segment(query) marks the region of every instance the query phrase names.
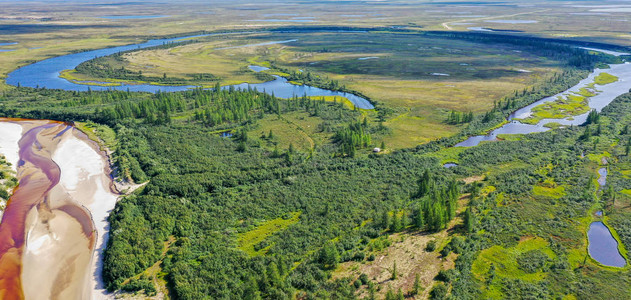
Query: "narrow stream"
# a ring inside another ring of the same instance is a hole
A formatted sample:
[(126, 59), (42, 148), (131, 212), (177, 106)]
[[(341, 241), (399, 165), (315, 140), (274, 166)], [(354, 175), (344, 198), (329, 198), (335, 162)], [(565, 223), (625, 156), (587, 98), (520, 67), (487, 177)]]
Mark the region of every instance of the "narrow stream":
[(523, 119), (529, 117), (532, 113), (532, 109), (544, 103), (557, 100), (557, 97), (569, 93), (579, 93), (580, 89), (593, 82), (595, 77), (604, 72), (619, 77), (618, 81), (604, 85), (596, 85), (595, 88), (598, 92), (598, 94), (588, 99), (588, 104), (591, 109), (595, 109), (600, 112), (606, 106), (614, 100), (618, 96), (628, 92), (631, 87), (631, 63), (623, 63), (625, 64), (610, 65), (611, 69), (597, 69), (586, 78), (571, 88), (563, 92), (553, 96), (544, 98), (527, 106), (519, 109), (510, 115), (508, 119), (510, 122), (486, 135), (473, 136), (462, 142), (455, 145), (457, 147), (466, 147), (477, 146), (480, 142), (487, 141), (496, 141), (499, 134), (525, 134), (548, 131), (550, 128), (544, 126), (552, 122), (567, 126), (584, 124), (587, 118), (588, 113), (577, 116), (560, 119), (544, 119), (540, 121), (535, 125), (525, 124), (514, 119)]

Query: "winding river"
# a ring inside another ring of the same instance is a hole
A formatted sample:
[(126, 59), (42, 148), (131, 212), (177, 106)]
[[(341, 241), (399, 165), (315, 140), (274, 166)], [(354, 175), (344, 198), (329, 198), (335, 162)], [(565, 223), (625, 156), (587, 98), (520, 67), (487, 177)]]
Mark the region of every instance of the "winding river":
[[(0, 224), (0, 299), (77, 299), (104, 298), (105, 293), (101, 278), (102, 253), (107, 237), (107, 216), (114, 206), (118, 195), (113, 191), (108, 159), (98, 150), (98, 146), (70, 124), (45, 120), (0, 119), (0, 128), (10, 128), (20, 134), (0, 136), (0, 146), (17, 170), (19, 184), (9, 200)], [(17, 149), (17, 158), (13, 153)]]
[[(22, 127), (22, 133), (14, 148), (19, 150), (16, 155), (6, 154), (18, 160), (17, 166), (19, 185), (10, 200), (0, 225), (0, 299), (19, 299), (25, 296), (36, 299), (87, 299), (103, 292), (100, 282), (100, 256), (107, 234), (106, 218), (116, 201), (116, 194), (110, 190), (109, 164), (83, 134), (68, 124), (49, 121), (2, 120)], [(7, 84), (78, 91), (118, 89), (138, 92), (181, 91), (194, 86), (162, 86), (146, 84), (124, 84), (112, 87), (74, 83), (58, 77), (63, 70), (73, 69), (82, 62), (95, 58), (129, 50), (151, 47), (198, 37), (234, 34), (238, 33), (222, 33), (153, 40), (137, 44), (89, 51), (50, 58), (19, 68), (8, 75)], [(564, 125), (580, 125), (586, 120), (587, 114), (565, 119), (545, 119), (534, 125), (523, 124), (515, 120), (529, 116), (533, 108), (543, 103), (556, 100), (557, 95), (543, 99), (516, 111), (508, 118), (511, 122), (483, 136), (474, 136), (455, 146), (474, 146), (483, 141), (496, 140), (498, 134), (532, 133), (550, 130), (543, 125), (554, 122)], [(346, 97), (358, 107), (366, 109), (374, 108), (370, 102), (359, 96), (302, 85), (291, 84), (285, 78), (276, 76), (274, 80), (264, 83), (235, 85), (234, 88), (254, 88), (284, 98), (295, 96), (335, 96)], [(587, 78), (565, 92), (577, 92), (603, 71), (619, 77), (618, 82), (596, 87), (599, 93), (589, 99), (589, 106), (599, 111), (616, 97), (628, 91), (631, 86), (631, 64), (619, 64), (605, 70), (597, 69)], [(590, 254), (596, 258), (599, 247), (605, 247), (611, 251), (618, 248), (609, 241), (600, 242), (595, 234), (603, 229), (595, 222), (590, 228)], [(250, 66), (255, 71), (263, 71), (260, 67)], [(612, 265), (621, 264), (616, 257)], [(22, 285), (27, 282), (37, 282), (37, 284)], [(0, 146), (11, 144), (2, 142), (0, 137)], [(448, 163), (445, 167), (455, 167)]]
[[(75, 83), (59, 77), (62, 71), (74, 69), (81, 63), (96, 58), (130, 50), (146, 48), (171, 43), (175, 43), (200, 37), (241, 34), (249, 32), (235, 32), (233, 33), (222, 33), (198, 35), (175, 38), (150, 40), (144, 43), (94, 50), (49, 58), (20, 68), (8, 74), (6, 81), (8, 84), (16, 86), (37, 87), (78, 91), (115, 89), (120, 90), (128, 90), (134, 92), (170, 92), (188, 90), (196, 86), (175, 86), (144, 84), (122, 84), (118, 86), (103, 86), (87, 83)], [(282, 98), (290, 98), (294, 96), (333, 96), (346, 97), (356, 106), (363, 109), (374, 109), (373, 105), (366, 99), (353, 94), (322, 89), (305, 85), (295, 85), (290, 83), (284, 78), (275, 75), (275, 80), (258, 84), (251, 84), (245, 83), (233, 86), (240, 89), (252, 88)], [(214, 49), (217, 51), (241, 47), (250, 47), (282, 43), (290, 43), (296, 40), (279, 41)]]
[(593, 72), (585, 79), (581, 80), (578, 84), (567, 90), (551, 97), (547, 97), (515, 111), (508, 117), (510, 122), (486, 135), (473, 136), (462, 142), (454, 145), (458, 147), (468, 147), (475, 146), (484, 141), (496, 141), (499, 134), (525, 134), (551, 130), (544, 125), (551, 123), (557, 123), (567, 126), (584, 124), (587, 118), (588, 113), (577, 116), (560, 119), (543, 119), (534, 125), (526, 124), (520, 122), (515, 119), (525, 119), (532, 114), (532, 109), (544, 103), (557, 100), (557, 97), (569, 93), (578, 93), (580, 89), (593, 82), (595, 77), (604, 72), (619, 77), (618, 81), (604, 85), (594, 85), (599, 94), (589, 98), (588, 104), (591, 109), (595, 109), (600, 112), (606, 106), (618, 96), (628, 92), (631, 87), (631, 63), (620, 64), (610, 65), (610, 69), (597, 69)]

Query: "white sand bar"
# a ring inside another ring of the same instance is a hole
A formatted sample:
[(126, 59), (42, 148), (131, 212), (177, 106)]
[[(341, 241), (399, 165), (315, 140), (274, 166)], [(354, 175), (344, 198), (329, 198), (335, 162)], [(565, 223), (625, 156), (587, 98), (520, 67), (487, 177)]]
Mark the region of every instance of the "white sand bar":
[(61, 169), (60, 185), (64, 187), (71, 197), (90, 211), (98, 236), (92, 261), (92, 272), (93, 277), (92, 284), (92, 299), (105, 299), (110, 298), (105, 292), (101, 276), (103, 260), (102, 256), (108, 235), (109, 225), (107, 218), (116, 203), (118, 196), (109, 190), (111, 181), (107, 172), (107, 160), (85, 141), (68, 132), (67, 137), (59, 145), (52, 157)]
[(12, 169), (17, 172), (17, 166), (19, 159), (19, 147), (18, 143), (22, 136), (22, 126), (18, 124), (4, 121), (0, 120), (0, 154), (5, 156), (7, 161), (12, 164)]

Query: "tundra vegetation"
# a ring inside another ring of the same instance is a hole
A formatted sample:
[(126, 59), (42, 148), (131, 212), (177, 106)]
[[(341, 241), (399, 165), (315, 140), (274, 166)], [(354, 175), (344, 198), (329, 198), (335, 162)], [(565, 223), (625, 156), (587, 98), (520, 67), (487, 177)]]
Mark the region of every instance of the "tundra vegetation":
[[(627, 213), (628, 159), (630, 95), (621, 96), (601, 113), (592, 113), (586, 126), (559, 129), (458, 150), (447, 148), (463, 136), (494, 127), (512, 110), (574, 84), (601, 58), (577, 52), (584, 62), (541, 85), (504, 96), (485, 113), (469, 117), (460, 134), (416, 147), (379, 154), (368, 154), (392, 131), (378, 119), (385, 105), (374, 112), (349, 109), (344, 102), (302, 97), (283, 99), (252, 90), (219, 89), (150, 94), (121, 91), (79, 92), (15, 87), (2, 93), (2, 116), (80, 121), (100, 127), (101, 135), (115, 135), (114, 159), (120, 180), (148, 182), (145, 187), (120, 201), (110, 217), (112, 232), (105, 255), (104, 273), (108, 290), (156, 292), (155, 282), (168, 285), (173, 297), (185, 299), (218, 298), (271, 298), (314, 297), (318, 298), (391, 297), (416, 294), (426, 297), (500, 298), (510, 295), (544, 297), (614, 295), (627, 292), (624, 282), (628, 272), (599, 265), (587, 256), (585, 233), (595, 207), (604, 210), (607, 220), (624, 244), (631, 239)], [(408, 266), (414, 259), (402, 257), (407, 242), (426, 255), (420, 262), (434, 262), (437, 267), (426, 274)], [(600, 156), (608, 156), (611, 173), (607, 191), (598, 190), (594, 176)], [(261, 126), (275, 122), (291, 125), (284, 133)], [(376, 271), (383, 257), (390, 255), (387, 276)], [(457, 167), (446, 169), (441, 164), (445, 158), (458, 163)]]
[[(134, 81), (161, 84), (189, 84), (216, 88), (153, 94), (111, 90), (80, 92), (4, 86), (0, 96), (0, 116), (69, 121), (103, 139), (102, 146), (112, 149), (117, 180), (147, 184), (119, 202), (110, 217), (111, 233), (105, 253), (104, 276), (107, 289), (152, 294), (162, 290), (174, 299), (354, 299), (449, 298), (459, 299), (548, 298), (575, 299), (614, 298), (629, 293), (630, 268), (608, 268), (588, 257), (586, 231), (592, 220), (604, 220), (616, 235), (624, 255), (631, 242), (631, 131), (631, 93), (620, 96), (601, 112), (591, 112), (587, 124), (525, 135), (509, 136), (471, 148), (451, 148), (455, 143), (503, 124), (510, 112), (540, 99), (564, 91), (586, 77), (595, 66), (622, 61), (618, 58), (578, 49), (573, 45), (543, 38), (447, 32), (417, 32), (422, 22), (407, 14), (383, 25), (409, 24), (414, 32), (395, 30), (338, 33), (316, 32), (297, 33), (259, 32), (216, 39), (208, 38), (91, 60), (63, 75), (75, 81), (96, 80), (111, 84)], [(82, 27), (82, 36), (57, 44), (47, 38), (44, 50), (20, 48), (0, 58), (2, 73), (36, 59), (74, 51), (87, 44), (94, 48), (128, 43), (157, 21), (141, 20), (120, 30), (107, 20), (108, 27)], [(356, 93), (370, 98), (376, 105), (375, 111), (357, 110), (342, 98), (299, 97), (280, 99), (257, 90), (219, 89), (221, 85), (269, 80), (271, 75), (282, 75), (296, 83)], [(195, 31), (243, 13), (250, 18), (251, 10), (231, 11), (218, 4), (218, 20), (188, 21), (186, 16), (171, 16), (154, 29), (164, 34), (182, 33), (179, 21)], [(13, 26), (10, 32), (33, 46), (49, 27)], [(222, 48), (274, 40), (299, 39), (288, 44), (216, 50)], [(593, 92), (587, 89), (562, 104), (577, 108)], [(606, 188), (600, 189), (595, 179), (601, 166), (609, 169)], [(560, 18), (543, 12), (532, 28), (544, 28), (543, 21)], [(261, 74), (248, 71), (248, 64), (271, 67)], [(387, 15), (404, 11), (407, 5), (382, 8)], [(604, 40), (619, 40), (614, 31), (597, 33)], [(593, 16), (576, 28), (598, 28)], [(603, 74), (595, 84), (606, 84), (615, 79)], [(120, 34), (115, 40), (105, 34), (110, 30)], [(446, 162), (458, 163), (457, 167), (443, 168)], [(371, 153), (376, 146), (386, 151)]]

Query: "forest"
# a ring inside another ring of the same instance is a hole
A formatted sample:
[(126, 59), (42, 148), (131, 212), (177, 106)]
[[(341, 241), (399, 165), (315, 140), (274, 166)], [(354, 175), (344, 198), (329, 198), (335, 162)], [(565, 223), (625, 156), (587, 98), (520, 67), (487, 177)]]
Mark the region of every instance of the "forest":
[[(114, 133), (112, 147), (117, 179), (148, 184), (120, 201), (110, 216), (111, 234), (105, 253), (104, 276), (108, 290), (140, 291), (149, 295), (157, 293), (151, 276), (160, 276), (176, 299), (375, 299), (377, 281), (367, 276), (332, 278), (340, 263), (374, 261), (392, 242), (390, 235), (403, 232), (424, 235), (440, 232), (459, 217), (463, 223), (450, 229), (448, 242), (418, 250), (436, 252), (442, 257), (456, 253), (455, 267), (440, 272), (434, 285), (403, 291), (387, 290), (385, 299), (400, 299), (428, 288), (433, 299), (477, 299), (490, 297), (561, 298), (570, 295), (583, 299), (611, 298), (628, 292), (629, 273), (602, 267), (586, 258), (583, 227), (575, 220), (588, 217), (595, 206), (601, 207), (626, 246), (631, 244), (631, 212), (618, 208), (630, 200), (621, 193), (631, 182), (624, 172), (612, 172), (608, 191), (601, 191), (594, 182), (596, 162), (589, 158), (609, 153), (611, 170), (629, 165), (631, 94), (620, 96), (599, 114), (590, 115), (589, 123), (463, 149), (456, 155), (458, 167), (444, 168), (439, 157), (459, 140), (500, 125), (513, 110), (566, 89), (585, 77), (596, 64), (612, 60), (579, 50), (568, 56), (568, 70), (532, 87), (506, 96), (485, 114), (452, 113), (446, 122), (464, 124), (461, 133), (413, 148), (372, 154), (371, 147), (387, 148), (375, 141), (389, 132), (378, 118), (388, 111), (378, 105), (376, 113), (349, 109), (342, 102), (304, 97), (282, 99), (254, 90), (196, 88), (184, 92), (148, 94), (114, 90), (77, 92), (19, 87), (4, 91), (0, 98), (0, 116), (95, 123)], [(293, 112), (301, 112), (318, 119), (318, 130), (331, 134), (328, 142), (300, 152), (291, 145), (282, 149), (269, 147), (265, 140), (274, 139), (272, 132), (262, 137), (255, 133), (261, 120), (268, 116), (280, 116)], [(520, 249), (524, 244), (536, 246), (503, 265), (486, 262), (484, 253)], [(102, 69), (106, 76), (137, 76), (121, 70)], [(544, 49), (553, 54), (567, 49), (555, 44)], [(561, 186), (565, 189), (559, 195), (539, 192)], [(156, 262), (161, 267), (160, 275), (146, 273)], [(264, 232), (264, 239), (252, 241), (254, 233)], [(336, 83), (321, 81), (320, 85), (343, 88)], [(299, 78), (309, 82), (318, 81), (306, 74)], [(538, 274), (534, 280), (523, 274)], [(91, 71), (100, 67), (87, 64)]]

